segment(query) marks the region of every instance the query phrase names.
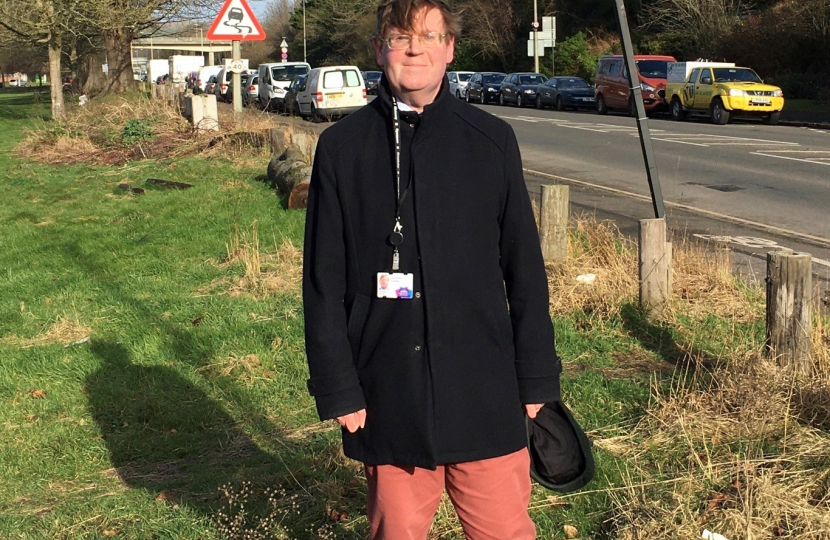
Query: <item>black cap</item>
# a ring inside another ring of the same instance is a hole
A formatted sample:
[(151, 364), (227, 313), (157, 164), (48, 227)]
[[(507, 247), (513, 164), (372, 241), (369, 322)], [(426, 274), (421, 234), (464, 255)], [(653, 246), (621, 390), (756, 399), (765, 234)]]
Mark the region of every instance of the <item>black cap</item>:
[(590, 441), (569, 410), (560, 400), (545, 404), (534, 419), (527, 418), (528, 446), (531, 459), (530, 476), (544, 487), (555, 492), (565, 493), (577, 490), (588, 484), (594, 475), (595, 468)]

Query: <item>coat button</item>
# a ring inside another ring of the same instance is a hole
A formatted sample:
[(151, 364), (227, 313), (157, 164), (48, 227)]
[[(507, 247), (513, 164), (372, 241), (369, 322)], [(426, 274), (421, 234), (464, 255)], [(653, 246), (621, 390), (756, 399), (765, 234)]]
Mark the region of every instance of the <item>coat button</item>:
[(420, 292), (416, 292), (415, 294), (415, 298), (419, 298), (421, 297), (421, 293)]
[(420, 345), (416, 345), (415, 347), (415, 351), (419, 351), (421, 350), (421, 346)]

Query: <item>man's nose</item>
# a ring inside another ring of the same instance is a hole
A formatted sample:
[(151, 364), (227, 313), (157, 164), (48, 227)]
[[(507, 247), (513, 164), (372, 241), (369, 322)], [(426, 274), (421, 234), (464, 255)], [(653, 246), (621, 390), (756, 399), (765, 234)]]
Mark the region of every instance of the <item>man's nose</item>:
[(407, 50), (408, 54), (417, 55), (423, 53), (423, 49), (420, 36), (413, 35), (410, 40), (409, 46)]

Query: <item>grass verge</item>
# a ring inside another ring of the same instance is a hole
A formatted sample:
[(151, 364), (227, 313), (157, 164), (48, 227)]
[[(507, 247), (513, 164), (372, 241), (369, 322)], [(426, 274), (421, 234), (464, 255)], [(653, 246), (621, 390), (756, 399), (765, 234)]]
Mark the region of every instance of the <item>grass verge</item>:
[[(338, 429), (330, 422), (318, 423), (307, 391), (299, 284), (304, 213), (285, 210), (262, 181), (268, 157), (253, 148), (131, 161), (118, 165), (82, 161), (51, 164), (22, 157), (16, 151), (28, 130), (54, 129), (42, 120), (46, 105), (5, 101), (16, 97), (0, 96), (0, 115), (9, 128), (0, 133), (0, 180), (7, 202), (0, 209), (0, 400), (0, 464), (5, 488), (0, 495), (0, 538), (229, 538), (362, 539), (367, 534), (362, 468), (341, 456)], [(580, 218), (571, 230), (569, 264), (548, 269), (558, 348), (565, 361), (565, 398), (594, 441), (598, 463), (597, 479), (583, 492), (556, 497), (535, 487), (531, 510), (541, 538), (694, 538), (706, 527), (730, 538), (828, 538), (830, 509), (830, 389), (829, 326), (825, 319), (816, 322), (817, 373), (810, 381), (794, 381), (763, 357), (763, 295), (732, 278), (726, 253), (709, 254), (690, 244), (675, 246), (675, 301), (665, 321), (647, 321), (637, 309), (634, 248), (611, 226)], [(434, 539), (462, 539), (460, 528), (445, 500), (430, 536)], [(144, 186), (148, 176), (193, 184), (186, 191), (167, 191)], [(147, 188), (144, 196), (118, 190), (119, 182)], [(590, 272), (597, 276), (592, 286), (576, 280)], [(35, 143), (30, 154), (50, 161)], [(111, 125), (127, 124), (126, 114)]]

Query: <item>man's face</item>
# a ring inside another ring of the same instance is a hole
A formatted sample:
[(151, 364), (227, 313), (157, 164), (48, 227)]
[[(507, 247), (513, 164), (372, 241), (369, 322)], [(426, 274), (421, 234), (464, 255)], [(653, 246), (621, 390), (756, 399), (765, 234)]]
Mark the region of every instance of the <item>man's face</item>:
[(380, 277), (380, 284), (383, 289), (387, 288), (389, 281), (389, 277), (384, 275)]
[[(447, 65), (452, 61), (454, 53), (454, 39), (448, 36), (433, 48), (424, 48), (418, 38), (414, 38), (408, 49), (390, 50), (387, 43), (378, 41), (374, 42), (378, 63), (384, 70), (393, 92), (399, 96), (406, 93), (417, 92), (426, 95), (437, 95), (445, 75)], [(396, 34), (425, 34), (429, 32), (446, 33), (446, 28), (442, 14), (438, 8), (424, 7), (415, 14), (413, 29), (410, 33), (396, 28), (391, 28), (385, 37)]]

